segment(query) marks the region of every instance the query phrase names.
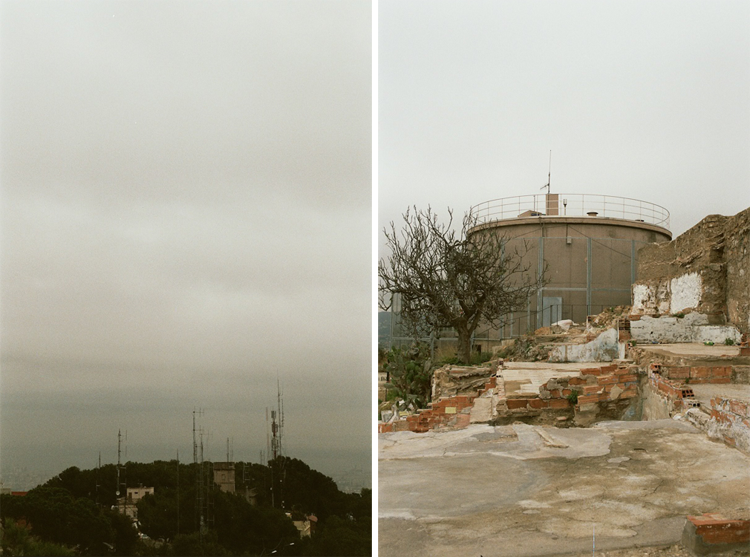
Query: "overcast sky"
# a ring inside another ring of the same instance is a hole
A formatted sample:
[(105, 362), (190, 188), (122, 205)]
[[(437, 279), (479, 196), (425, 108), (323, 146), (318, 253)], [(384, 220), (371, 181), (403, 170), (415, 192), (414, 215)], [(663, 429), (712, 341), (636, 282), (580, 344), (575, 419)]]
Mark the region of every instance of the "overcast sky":
[(493, 1), (425, 1), (381, 0), (379, 6), (379, 246), (382, 242), (382, 228), (412, 204), (423, 209), (429, 204), (444, 217), (451, 206), (459, 217), (471, 206), (495, 198), (537, 194), (546, 182), (551, 149), (551, 193), (595, 193), (639, 199), (660, 205), (671, 212), (671, 229), (677, 236), (711, 213), (733, 215), (750, 205), (750, 4), (746, 1)]
[(225, 460), (226, 438), (233, 437), (235, 460), (258, 460), (266, 445), (265, 407), (275, 405), (277, 376), (282, 386), (286, 413), (285, 452), (332, 476), (358, 465), (369, 474), (371, 437), (371, 8), (369, 3), (345, 1), (161, 2), (5, 2), (0, 5), (0, 117), (2, 361), (0, 455), (2, 464), (57, 471), (67, 466), (93, 467), (101, 449), (103, 462), (116, 461), (118, 428), (128, 431), (128, 460), (172, 459), (179, 448), (182, 461), (192, 460), (192, 409), (203, 407), (208, 458)]

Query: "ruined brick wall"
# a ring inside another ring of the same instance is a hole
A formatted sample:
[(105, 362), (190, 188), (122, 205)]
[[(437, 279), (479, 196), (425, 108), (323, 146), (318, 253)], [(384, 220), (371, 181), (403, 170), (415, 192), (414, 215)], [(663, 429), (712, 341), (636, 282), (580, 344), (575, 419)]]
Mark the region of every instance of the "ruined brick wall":
[(725, 235), (725, 244), (724, 251), (727, 264), (726, 276), (727, 310), (729, 321), (735, 325), (744, 332), (750, 332), (750, 208), (738, 214), (733, 218)]
[(633, 286), (633, 312), (637, 314), (675, 314), (690, 310), (706, 314), (716, 324), (728, 321), (744, 332), (750, 331), (750, 208), (730, 217), (712, 214), (671, 242), (646, 246), (638, 252), (637, 279)]

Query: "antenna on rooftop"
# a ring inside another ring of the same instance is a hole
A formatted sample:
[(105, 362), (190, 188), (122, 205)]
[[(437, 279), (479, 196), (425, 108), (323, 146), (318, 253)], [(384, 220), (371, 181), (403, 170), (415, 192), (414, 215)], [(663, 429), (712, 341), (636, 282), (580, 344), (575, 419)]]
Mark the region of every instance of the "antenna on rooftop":
[(548, 196), (550, 194), (551, 174), (551, 151), (550, 149), (549, 166), (548, 179), (548, 183), (541, 187), (540, 189), (542, 189), (547, 188), (547, 192)]

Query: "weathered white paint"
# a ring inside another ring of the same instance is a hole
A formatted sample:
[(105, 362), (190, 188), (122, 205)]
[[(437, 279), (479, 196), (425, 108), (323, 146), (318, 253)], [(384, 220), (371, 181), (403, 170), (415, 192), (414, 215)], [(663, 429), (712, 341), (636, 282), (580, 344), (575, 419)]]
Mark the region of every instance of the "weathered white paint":
[(740, 331), (731, 325), (725, 326), (707, 326), (696, 328), (695, 335), (695, 342), (712, 342), (715, 344), (724, 344), (727, 339), (731, 339), (737, 345), (741, 340), (741, 335)]
[(618, 335), (617, 329), (608, 329), (593, 340), (584, 344), (567, 344), (554, 347), (549, 354), (549, 362), (586, 362), (611, 361), (619, 357)]
[(632, 288), (633, 300), (633, 313), (640, 314), (649, 314), (656, 313), (663, 314), (670, 313), (671, 298), (670, 287), (670, 282), (665, 279), (655, 285), (641, 284), (634, 284)]
[(702, 290), (702, 281), (699, 273), (690, 273), (674, 278), (670, 282), (670, 290), (671, 294), (670, 301), (670, 313), (674, 314), (689, 309), (697, 308), (700, 303)]
[(638, 342), (678, 343), (689, 342), (702, 342), (710, 341), (716, 344), (723, 344), (728, 337), (735, 342), (739, 342), (741, 335), (738, 329), (732, 325), (716, 326), (708, 325), (708, 316), (694, 312), (682, 318), (665, 316), (658, 318), (643, 316), (639, 321), (631, 321), (631, 338)]
[(746, 453), (750, 453), (750, 429), (743, 422), (740, 416), (729, 414), (724, 414), (730, 420), (727, 422), (718, 420), (714, 417), (710, 418), (707, 423), (707, 437), (720, 441), (724, 441), (724, 434), (734, 439), (736, 448)]
[(655, 306), (655, 294), (652, 288), (644, 284), (633, 284), (633, 313), (644, 313)]

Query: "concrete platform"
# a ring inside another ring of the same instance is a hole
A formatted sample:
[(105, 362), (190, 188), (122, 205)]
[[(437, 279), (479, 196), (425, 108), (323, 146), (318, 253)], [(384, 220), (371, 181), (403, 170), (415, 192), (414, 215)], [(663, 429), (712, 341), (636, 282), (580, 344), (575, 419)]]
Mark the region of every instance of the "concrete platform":
[(570, 377), (580, 375), (581, 367), (591, 367), (593, 364), (569, 363), (562, 363), (558, 364), (545, 362), (506, 362), (498, 374), (504, 382), (505, 396), (539, 396), (539, 387), (554, 377)]
[(740, 351), (739, 346), (716, 345), (712, 346), (708, 346), (698, 343), (681, 343), (679, 344), (658, 344), (654, 345), (642, 344), (638, 344), (638, 348), (641, 348), (648, 352), (662, 353), (670, 356), (683, 357), (688, 357), (704, 359), (731, 359), (739, 357)]
[(750, 456), (712, 441), (690, 425), (670, 419), (648, 422), (606, 422), (589, 429), (538, 428), (523, 424), (499, 427), (476, 425), (455, 432), (416, 434), (405, 432), (379, 435), (379, 556), (384, 557), (405, 555), (439, 557), (469, 556), (514, 557), (591, 554), (595, 527), (597, 554), (618, 549), (679, 543), (687, 515), (714, 511), (737, 518), (750, 518)]
[(743, 401), (750, 402), (750, 385), (742, 384), (728, 384), (724, 385), (704, 384), (694, 384), (689, 386), (693, 391), (696, 399), (700, 402), (702, 407), (710, 409), (710, 399), (716, 397), (720, 397)]

